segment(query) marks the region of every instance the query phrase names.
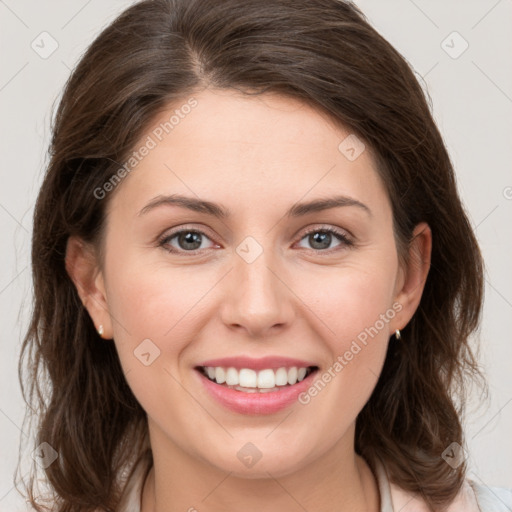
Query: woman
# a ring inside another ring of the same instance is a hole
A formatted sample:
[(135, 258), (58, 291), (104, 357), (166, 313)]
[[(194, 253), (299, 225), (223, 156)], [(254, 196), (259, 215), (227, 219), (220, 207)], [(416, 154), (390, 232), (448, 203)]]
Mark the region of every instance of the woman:
[[(369, 25), (355, 6), (336, 0), (224, 0), (157, 0), (135, 3), (99, 35), (83, 57), (68, 82), (55, 117), (49, 167), (37, 201), (33, 234), (34, 315), (22, 349), (31, 371), (32, 408), (39, 412), (37, 445), (57, 510), (178, 511), (286, 510), (335, 511), (506, 510), (512, 506), (510, 491), (489, 488), (466, 478), (462, 417), (467, 379), (482, 377), (467, 339), (479, 324), (483, 290), (482, 257), (456, 189), (452, 165), (423, 93), (406, 61)], [(52, 390), (43, 390), (37, 380), (38, 370), (46, 371)], [(29, 501), (39, 511), (36, 498), (29, 488)]]

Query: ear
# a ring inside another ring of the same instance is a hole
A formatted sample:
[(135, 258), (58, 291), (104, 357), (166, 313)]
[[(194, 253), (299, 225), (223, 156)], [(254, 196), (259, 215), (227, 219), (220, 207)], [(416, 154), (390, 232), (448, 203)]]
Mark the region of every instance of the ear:
[(395, 316), (393, 330), (399, 329), (403, 329), (412, 318), (419, 305), (427, 278), (430, 267), (432, 242), (432, 235), (430, 227), (427, 223), (423, 222), (417, 225), (413, 231), (412, 238), (409, 248), (409, 261), (406, 268), (400, 268), (399, 277), (396, 290), (395, 301), (401, 304), (402, 308), (399, 313)]
[(88, 312), (98, 331), (99, 326), (103, 325), (103, 333), (102, 337), (110, 340), (113, 336), (112, 324), (105, 289), (105, 285), (103, 275), (100, 269), (95, 252), (91, 246), (78, 237), (72, 236), (67, 241), (65, 261), (65, 267), (67, 272), (74, 284), (81, 300)]

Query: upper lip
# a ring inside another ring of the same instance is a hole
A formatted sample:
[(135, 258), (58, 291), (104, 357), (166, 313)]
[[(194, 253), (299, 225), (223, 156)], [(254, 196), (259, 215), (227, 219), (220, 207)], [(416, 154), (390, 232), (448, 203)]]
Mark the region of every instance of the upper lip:
[(201, 363), (199, 366), (206, 367), (232, 367), (238, 369), (246, 368), (255, 370), (270, 369), (277, 369), (283, 367), (305, 367), (316, 366), (313, 362), (282, 356), (268, 356), (260, 358), (253, 358), (245, 356), (238, 356), (236, 357), (228, 357), (208, 360)]

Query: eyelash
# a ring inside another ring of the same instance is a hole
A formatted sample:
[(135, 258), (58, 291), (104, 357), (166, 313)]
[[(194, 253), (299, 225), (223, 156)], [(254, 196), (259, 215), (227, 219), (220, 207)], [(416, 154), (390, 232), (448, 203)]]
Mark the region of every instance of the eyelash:
[[(342, 244), (336, 248), (332, 249), (309, 249), (312, 251), (319, 253), (326, 253), (331, 254), (332, 252), (336, 252), (343, 249), (343, 246), (347, 247), (351, 247), (355, 244), (342, 232), (330, 227), (324, 227), (320, 228), (316, 227), (305, 232), (299, 240), (299, 242), (312, 233), (328, 233), (334, 235)], [(193, 251), (177, 250), (174, 248), (169, 248), (168, 243), (174, 238), (182, 233), (193, 233), (198, 234), (210, 239), (206, 233), (197, 229), (181, 229), (170, 234), (166, 234), (158, 240), (158, 246), (162, 247), (168, 252), (174, 254), (186, 254), (195, 255), (202, 251), (202, 249), (197, 249)]]

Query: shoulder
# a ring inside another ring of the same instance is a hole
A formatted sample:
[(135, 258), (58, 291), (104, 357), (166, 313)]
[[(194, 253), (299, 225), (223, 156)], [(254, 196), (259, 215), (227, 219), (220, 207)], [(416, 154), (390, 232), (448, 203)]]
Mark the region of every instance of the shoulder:
[[(512, 489), (496, 487), (490, 487), (467, 479), (456, 497), (446, 510), (446, 512), (512, 512)], [(401, 512), (427, 512), (428, 508), (426, 504), (419, 496), (410, 494), (391, 482), (390, 486), (393, 505), (393, 511), (398, 510)]]
[(477, 500), (481, 512), (508, 512), (512, 511), (512, 488), (494, 487), (489, 487), (483, 484), (480, 484), (468, 479), (468, 483), (472, 488)]
[[(445, 512), (512, 512), (512, 488), (492, 487), (481, 484), (470, 479), (466, 479), (456, 497), (448, 507)], [(382, 512), (429, 512), (429, 508), (421, 497), (410, 493), (388, 480), (387, 472), (383, 464), (378, 464), (377, 472), (382, 501)]]

